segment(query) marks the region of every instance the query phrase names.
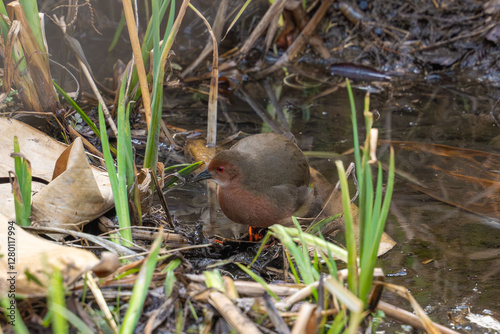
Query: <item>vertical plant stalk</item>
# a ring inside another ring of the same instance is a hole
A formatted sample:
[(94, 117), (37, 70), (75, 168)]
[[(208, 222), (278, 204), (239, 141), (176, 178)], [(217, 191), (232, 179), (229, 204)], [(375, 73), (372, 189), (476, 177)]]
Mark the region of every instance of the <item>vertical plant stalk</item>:
[(118, 333), (118, 327), (109, 308), (103, 295), (101, 290), (98, 285), (95, 281), (90, 272), (85, 272), (85, 276), (87, 283), (87, 285), (93, 294), (97, 304), (100, 308), (104, 315), (105, 320), (111, 328), (114, 333)]
[(217, 106), (218, 84), (218, 77), (219, 73), (218, 64), (218, 49), (217, 40), (215, 35), (211, 28), (209, 23), (201, 13), (191, 4), (189, 4), (190, 8), (201, 18), (206, 26), (209, 33), (212, 39), (213, 47), (213, 61), (212, 66), (210, 87), (209, 96), (208, 110), (207, 129), (207, 146), (212, 147), (216, 147), (217, 127)]
[[(167, 39), (162, 42), (160, 60), (155, 65), (153, 83), (153, 111), (150, 130), (148, 131), (148, 135), (145, 154), (144, 167), (152, 170), (156, 168), (158, 148), (159, 134), (162, 109), (161, 111), (162, 93), (162, 85), (164, 77), (164, 69), (165, 63), (181, 24), (186, 11), (189, 4), (190, 0), (184, 0), (180, 8), (174, 23), (173, 24)], [(155, 11), (153, 11), (153, 16), (155, 15)], [(160, 51), (158, 47), (156, 51)]]
[[(125, 196), (123, 199), (121, 196), (122, 191), (120, 190), (119, 181), (109, 147), (109, 144), (104, 117), (101, 104), (98, 105), (99, 115), (99, 123), (100, 127), (102, 148), (105, 161), (114, 198), (115, 205), (120, 227), (120, 234), (124, 240), (129, 241), (124, 244), (130, 246), (132, 245), (132, 234), (130, 228), (130, 217), (128, 207), (128, 198), (125, 190)], [(125, 153), (118, 150), (118, 156)]]
[(141, 50), (141, 46), (139, 40), (138, 34), (131, 1), (129, 0), (122, 0), (124, 11), (126, 21), (131, 43), (132, 48), (134, 56), (134, 63), (135, 63), (139, 78), (139, 83), (141, 88), (142, 94), (143, 104), (145, 112), (146, 122), (148, 130), (150, 130), (152, 114), (151, 107), (151, 99), (149, 92), (148, 82)]
[(151, 249), (149, 255), (143, 263), (137, 277), (137, 279), (132, 292), (132, 296), (129, 303), (129, 307), (124, 317), (122, 325), (120, 329), (120, 334), (129, 334), (134, 333), (135, 328), (140, 317), (144, 302), (148, 293), (150, 284), (155, 270), (159, 252), (163, 238), (163, 231), (161, 228), (158, 235), (151, 246)]
[[(364, 145), (361, 150), (359, 143), (356, 108), (349, 80), (346, 80), (347, 88), (351, 106), (351, 114), (353, 133), (354, 152), (356, 167), (356, 172), (359, 184), (359, 245), (360, 269), (357, 294), (367, 308), (368, 304), (368, 296), (373, 284), (373, 273), (377, 260), (378, 249), (388, 214), (394, 185), (394, 152), (391, 146), (391, 152), (386, 190), (384, 197), (382, 165), (378, 161), (378, 169), (376, 187), (374, 192), (371, 165), (377, 162), (375, 151), (377, 144), (378, 130), (373, 128), (373, 114), (369, 110), (369, 94), (365, 96), (364, 114), (366, 131)], [(344, 204), (344, 188), (341, 164), (336, 162), (339, 169), (339, 175), (342, 186), (342, 196)], [(346, 216), (346, 238), (349, 250), (349, 240), (354, 237), (349, 235), (349, 224)], [(346, 209), (344, 205), (344, 214)], [(346, 188), (347, 183), (345, 179)]]
[[(13, 21), (9, 29), (8, 24), (4, 35), (5, 45), (4, 74), (2, 88), (4, 92), (8, 94), (10, 91), (13, 83), (15, 84), (22, 102), (26, 109), (42, 112), (44, 112), (40, 104), (37, 91), (27, 66), (27, 62), (19, 39), (20, 23), (19, 21)], [(1, 16), (0, 18), (1, 23), (6, 23)], [(3, 31), (5, 24), (2, 24), (2, 31)]]
[[(66, 308), (65, 303), (63, 280), (61, 271), (57, 269), (54, 269), (51, 274), (50, 283), (48, 291), (48, 306), (49, 310), (55, 306), (59, 306), (60, 308), (65, 309)], [(51, 317), (52, 329), (54, 333), (69, 333), (69, 327), (66, 318), (61, 314), (57, 312), (52, 312)]]
[[(55, 111), (59, 105), (59, 101), (52, 83), (52, 79), (50, 69), (47, 52), (44, 45), (40, 29), (40, 25), (38, 13), (36, 5), (30, 5), (28, 9), (36, 12), (29, 14), (30, 20), (29, 22), (22, 5), (18, 2), (12, 2), (7, 5), (7, 10), (11, 22), (20, 21), (21, 29), (19, 35), (19, 39), (22, 45), (24, 54), (27, 60), (27, 65), (29, 69), (35, 88), (37, 92), (40, 105), (43, 111)], [(31, 27), (38, 27), (38, 32), (33, 31)]]
[(12, 183), (14, 196), (16, 219), (17, 224), (21, 226), (30, 226), (31, 224), (30, 218), (31, 214), (31, 194), (32, 172), (30, 162), (21, 154), (17, 135), (14, 138), (14, 153), (10, 156), (14, 158), (15, 168), (15, 175)]
[(354, 294), (358, 295), (358, 278), (357, 255), (355, 235), (353, 219), (351, 208), (349, 189), (345, 172), (342, 161), (335, 161), (338, 170), (339, 178), (341, 185), (341, 191), (345, 225), (346, 245), (348, 252), (347, 266), (348, 270), (348, 284), (349, 288)]
[[(272, 20), (277, 14), (281, 12), (282, 8), (285, 6), (286, 0), (275, 0), (269, 8), (256, 27), (252, 32), (244, 44), (239, 51), (239, 54), (243, 56), (251, 50), (257, 40), (264, 32)], [(240, 14), (244, 8), (237, 14), (240, 15)], [(246, 2), (244, 6), (249, 5)]]

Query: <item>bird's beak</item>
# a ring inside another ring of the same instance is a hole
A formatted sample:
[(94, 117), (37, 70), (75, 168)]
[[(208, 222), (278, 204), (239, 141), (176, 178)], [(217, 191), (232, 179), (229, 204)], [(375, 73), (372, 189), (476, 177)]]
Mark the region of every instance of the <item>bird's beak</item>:
[(197, 182), (202, 180), (212, 178), (212, 176), (208, 171), (206, 168), (205, 170), (196, 175), (191, 181), (193, 184), (193, 182)]

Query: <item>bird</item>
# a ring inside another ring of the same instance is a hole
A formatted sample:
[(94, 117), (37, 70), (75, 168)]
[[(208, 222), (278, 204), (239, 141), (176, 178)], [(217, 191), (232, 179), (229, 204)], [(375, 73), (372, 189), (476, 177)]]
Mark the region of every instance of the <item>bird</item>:
[(192, 183), (206, 179), (213, 179), (217, 184), (217, 198), (222, 211), (226, 217), (236, 223), (258, 228), (265, 228), (275, 224), (289, 225), (292, 221), (291, 217), (305, 209), (313, 196), (309, 164), (304, 154), (296, 144), (284, 136), (274, 133), (261, 133), (244, 138), (227, 150), (217, 153), (208, 165), (206, 169), (193, 178)]

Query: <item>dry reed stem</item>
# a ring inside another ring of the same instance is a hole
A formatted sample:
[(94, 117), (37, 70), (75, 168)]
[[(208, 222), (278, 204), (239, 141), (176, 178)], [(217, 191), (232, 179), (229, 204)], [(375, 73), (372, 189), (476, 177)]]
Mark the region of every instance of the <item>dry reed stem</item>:
[(217, 106), (218, 84), (219, 69), (218, 68), (218, 47), (217, 40), (208, 22), (205, 18), (194, 6), (190, 5), (191, 9), (200, 17), (206, 26), (209, 33), (212, 39), (213, 49), (213, 58), (211, 76), (210, 86), (208, 107), (207, 132), (207, 147), (216, 147), (217, 123)]
[(419, 329), (420, 328), (426, 329), (426, 332), (433, 334), (438, 334), (440, 333), (436, 328), (434, 323), (430, 319), (422, 308), (408, 290), (407, 288), (393, 284), (380, 282), (376, 282), (376, 283), (384, 286), (388, 290), (408, 300), (412, 306), (415, 311), (420, 323)]
[[(239, 294), (249, 296), (259, 296), (263, 295), (266, 291), (264, 287), (259, 283), (255, 282), (243, 281), (235, 281), (234, 284)], [(274, 292), (277, 296), (288, 296), (297, 292), (299, 289), (294, 287), (284, 286), (273, 284), (269, 284), (268, 286), (270, 290)]]
[(258, 78), (262, 78), (279, 69), (283, 66), (289, 61), (293, 59), (306, 43), (311, 35), (313, 34), (317, 26), (325, 15), (329, 7), (333, 0), (324, 0), (324, 1), (314, 15), (294, 41), (287, 50), (278, 60), (275, 64), (257, 74)]
[(314, 317), (313, 313), (317, 306), (308, 302), (304, 302), (301, 306), (299, 310), (298, 317), (292, 329), (291, 334), (295, 334), (312, 333), (316, 331), (310, 329), (311, 321), (311, 317)]
[(82, 141), (84, 146), (94, 155), (100, 157), (98, 158), (104, 159), (104, 157), (102, 153), (98, 150), (83, 136), (71, 126), (68, 126), (67, 128), (70, 135), (73, 139), (73, 140), (77, 138), (78, 137), (80, 137)]
[(115, 322), (102, 293), (102, 292), (93, 278), (91, 274), (88, 272), (84, 275), (87, 280), (87, 285), (92, 292), (95, 298), (97, 303), (104, 314), (106, 321), (113, 331), (114, 333), (118, 333), (118, 328), (116, 322)]
[[(270, 23), (277, 14), (281, 12), (287, 0), (276, 0), (269, 8), (256, 27), (252, 32), (244, 44), (241, 48), (238, 53), (240, 56), (244, 56), (247, 52), (251, 50), (258, 38), (263, 34), (265, 29), (269, 26)], [(332, 1), (328, 0), (326, 1)]]
[(21, 4), (17, 1), (7, 4), (6, 8), (11, 22), (20, 21), (21, 29), (18, 37), (22, 46), (27, 65), (35, 88), (38, 96), (38, 102), (42, 110), (36, 111), (50, 111), (55, 112), (59, 103), (52, 81), (48, 57), (45, 47), (38, 44)]
[[(217, 41), (220, 41), (222, 30), (224, 25), (227, 8), (228, 0), (222, 0), (219, 6), (219, 8), (213, 24), (213, 31)], [(181, 78), (185, 78), (189, 74), (203, 61), (213, 49), (214, 45), (212, 41), (208, 41), (204, 49), (200, 53), (198, 57), (188, 66), (186, 68), (181, 74)]]
[[(412, 313), (390, 304), (382, 301), (378, 303), (377, 309), (382, 311), (388, 316), (394, 319), (403, 323), (408, 324), (415, 328), (425, 329), (420, 318)], [(455, 331), (439, 324), (433, 323), (434, 327), (442, 334), (459, 334)]]
[(220, 292), (216, 291), (211, 293), (210, 294), (208, 300), (210, 304), (218, 310), (218, 311), (225, 319), (238, 333), (253, 334), (260, 334), (261, 332), (255, 325), (252, 321), (241, 312), (238, 307), (234, 305), (232, 301), (225, 295)]
[(126, 19), (128, 32), (129, 32), (131, 46), (133, 51), (134, 59), (139, 79), (139, 83), (141, 88), (143, 105), (145, 113), (147, 128), (149, 130), (151, 123), (152, 114), (151, 107), (151, 98), (149, 92), (149, 88), (141, 50), (141, 46), (139, 40), (137, 32), (137, 28), (135, 20), (131, 1), (127, 0), (122, 0), (124, 10), (124, 14)]
[(319, 285), (319, 281), (317, 281), (297, 291), (292, 295), (281, 301), (276, 303), (276, 307), (281, 310), (284, 310), (289, 308), (296, 303), (308, 297), (312, 294), (313, 289), (317, 289)]

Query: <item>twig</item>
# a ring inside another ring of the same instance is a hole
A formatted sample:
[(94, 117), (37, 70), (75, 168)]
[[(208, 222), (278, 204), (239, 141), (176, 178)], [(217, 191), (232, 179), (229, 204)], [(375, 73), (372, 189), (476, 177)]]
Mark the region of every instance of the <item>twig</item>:
[(219, 73), (218, 62), (218, 47), (217, 40), (208, 22), (202, 14), (193, 6), (189, 4), (190, 8), (203, 20), (212, 39), (213, 49), (213, 61), (212, 66), (210, 87), (209, 96), (208, 108), (207, 131), (207, 147), (216, 147), (217, 123), (217, 106), (218, 84), (218, 77)]
[(243, 314), (233, 303), (230, 299), (221, 292), (216, 291), (211, 293), (210, 294), (208, 300), (211, 305), (215, 307), (234, 329), (239, 333), (253, 334), (257, 334), (261, 333), (254, 323)]
[(68, 229), (59, 228), (55, 227), (45, 227), (41, 226), (37, 227), (31, 226), (29, 227), (24, 227), (25, 230), (30, 230), (36, 233), (54, 233), (67, 234), (72, 236), (76, 238), (80, 238), (88, 240), (116, 254), (121, 255), (128, 255), (139, 260), (143, 257), (126, 247), (113, 242), (94, 235), (89, 234)]
[[(262, 18), (259, 23), (253, 31), (239, 51), (238, 55), (244, 56), (247, 52), (251, 50), (257, 40), (263, 33), (275, 16), (282, 11), (282, 9), (286, 2), (286, 0), (276, 0), (269, 8), (265, 15)], [(332, 1), (328, 0), (326, 1)]]
[(283, 126), (290, 130), (290, 126), (284, 114), (283, 109), (279, 103), (275, 94), (268, 79), (267, 79), (263, 81), (263, 84), (270, 101), (272, 104), (276, 112), (278, 118)]
[[(221, 36), (223, 27), (225, 21), (225, 17), (227, 9), (228, 0), (224, 0), (220, 2), (218, 11), (213, 24), (213, 31), (217, 41), (220, 41)], [(212, 41), (208, 41), (205, 47), (201, 52), (199, 56), (181, 73), (181, 77), (184, 78), (194, 70), (201, 62), (213, 49), (214, 45)]]
[(87, 285), (90, 289), (95, 298), (97, 303), (104, 314), (106, 321), (113, 331), (114, 333), (118, 333), (118, 328), (116, 323), (109, 309), (101, 290), (89, 272), (84, 275), (87, 281)]
[(494, 28), (498, 23), (496, 22), (489, 25), (484, 28), (470, 33), (457, 36), (444, 41), (441, 41), (433, 44), (429, 46), (414, 50), (413, 50), (409, 53), (412, 53), (431, 50), (445, 45), (451, 43), (455, 42), (459, 40), (470, 38), (474, 37)]
[(278, 60), (275, 64), (257, 74), (258, 78), (262, 78), (279, 69), (286, 63), (290, 60), (293, 59), (300, 50), (306, 43), (309, 38), (313, 33), (319, 23), (326, 13), (329, 7), (333, 0), (325, 0), (305, 27), (291, 46), (287, 50)]
[[(403, 323), (408, 324), (416, 328), (425, 329), (421, 322), (420, 318), (412, 313), (390, 304), (386, 302), (380, 301), (378, 304), (377, 309), (382, 311), (388, 316), (394, 319)], [(439, 324), (434, 323), (434, 326), (443, 334), (459, 334), (455, 331)]]

